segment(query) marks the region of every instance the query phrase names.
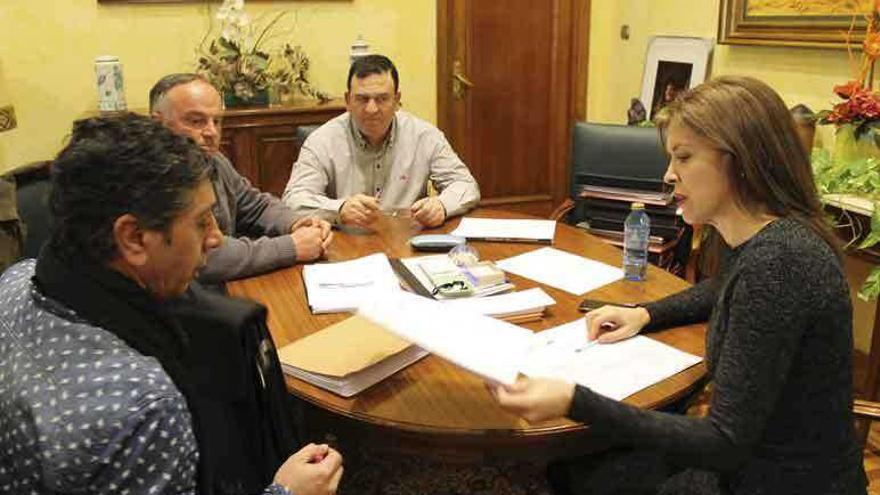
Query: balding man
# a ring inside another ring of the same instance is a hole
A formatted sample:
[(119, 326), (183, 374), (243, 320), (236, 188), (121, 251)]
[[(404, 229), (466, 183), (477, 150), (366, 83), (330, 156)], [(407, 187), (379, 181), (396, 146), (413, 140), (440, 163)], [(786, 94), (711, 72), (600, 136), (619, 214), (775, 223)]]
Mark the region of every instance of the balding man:
[(213, 172), (212, 181), (217, 199), (213, 212), (224, 237), (222, 246), (212, 251), (199, 277), (201, 282), (216, 283), (254, 275), (320, 258), (332, 239), (329, 222), (310, 217), (295, 221), (295, 211), (271, 195), (258, 190), (236, 171), (229, 161), (219, 150), (221, 136), (222, 100), (218, 91), (203, 77), (197, 74), (182, 73), (165, 76), (154, 85), (150, 92), (150, 114), (175, 133), (193, 139), (209, 157)]

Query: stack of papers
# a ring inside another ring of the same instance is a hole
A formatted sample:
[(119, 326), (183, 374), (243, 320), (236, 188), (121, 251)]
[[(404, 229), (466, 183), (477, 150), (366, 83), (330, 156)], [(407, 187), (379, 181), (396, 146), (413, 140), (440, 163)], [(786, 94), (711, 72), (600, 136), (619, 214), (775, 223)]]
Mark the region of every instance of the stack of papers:
[(384, 294), (392, 294), (400, 291), (399, 283), (385, 254), (380, 253), (348, 261), (333, 263), (320, 263), (303, 266), (303, 274), (309, 305), (313, 313), (353, 312), (365, 300)]
[(457, 227), (451, 234), (475, 240), (521, 242), (529, 242), (552, 243), (555, 233), (556, 222), (551, 220), (509, 219), (474, 218), (468, 217), (462, 219)]
[(593, 260), (549, 247), (545, 247), (500, 261), (495, 264), (507, 272), (516, 274), (559, 289), (574, 295), (580, 295), (615, 281), (623, 278), (623, 271), (619, 268), (615, 267)]
[(671, 192), (657, 191), (648, 191), (635, 189), (606, 186), (589, 185), (583, 184), (579, 194), (580, 198), (588, 198), (613, 199), (626, 202), (640, 202), (653, 205), (664, 206), (673, 203), (673, 196)]
[(534, 288), (523, 291), (500, 295), (478, 298), (447, 299), (442, 301), (444, 305), (457, 311), (466, 311), (498, 318), (513, 323), (520, 323), (537, 320), (541, 318), (547, 306), (555, 305), (555, 300), (539, 288)]
[(424, 357), (428, 352), (401, 339), (363, 318), (354, 316), (285, 346), (278, 350), (283, 372), (345, 397), (352, 396)]

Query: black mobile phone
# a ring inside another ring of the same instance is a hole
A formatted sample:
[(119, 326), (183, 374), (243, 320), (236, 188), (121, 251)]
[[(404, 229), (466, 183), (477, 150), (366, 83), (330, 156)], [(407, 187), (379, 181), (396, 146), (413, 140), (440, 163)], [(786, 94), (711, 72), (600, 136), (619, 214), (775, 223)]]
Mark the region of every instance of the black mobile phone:
[(622, 303), (605, 301), (593, 299), (588, 298), (581, 301), (578, 306), (578, 310), (581, 312), (587, 312), (592, 311), (606, 305), (634, 308), (638, 306), (637, 304), (629, 303)]

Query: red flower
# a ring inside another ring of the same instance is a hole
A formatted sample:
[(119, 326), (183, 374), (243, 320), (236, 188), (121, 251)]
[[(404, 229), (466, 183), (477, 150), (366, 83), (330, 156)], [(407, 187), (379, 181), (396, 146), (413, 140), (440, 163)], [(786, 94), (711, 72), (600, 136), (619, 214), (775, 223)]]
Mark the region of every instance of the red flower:
[(858, 121), (873, 120), (880, 119), (880, 94), (871, 92), (866, 90), (861, 90), (856, 92), (848, 99), (834, 106), (831, 112), (825, 120), (829, 123), (843, 124)]
[(862, 90), (862, 84), (858, 81), (852, 80), (842, 85), (835, 85), (833, 88), (834, 93), (835, 93), (842, 98), (846, 99), (851, 97), (857, 92)]
[(878, 93), (862, 92), (857, 93), (851, 98), (856, 114), (862, 117), (866, 120), (880, 118), (880, 101), (878, 101)]

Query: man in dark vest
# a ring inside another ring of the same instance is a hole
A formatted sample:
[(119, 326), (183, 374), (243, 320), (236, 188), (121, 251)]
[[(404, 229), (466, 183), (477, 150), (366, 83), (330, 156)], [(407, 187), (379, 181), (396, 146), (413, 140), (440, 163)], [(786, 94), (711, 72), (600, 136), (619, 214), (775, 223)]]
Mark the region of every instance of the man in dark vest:
[[(297, 495), (334, 493), (342, 474), (341, 455), (326, 445), (309, 444), (275, 466), (258, 489), (227, 473), (240, 473), (238, 452), (217, 452), (217, 437), (245, 446), (256, 439), (238, 439), (231, 425), (219, 423), (211, 405), (224, 404), (227, 383), (204, 387), (205, 372), (192, 364), (210, 362), (177, 312), (191, 295), (190, 284), (222, 237), (212, 212), (215, 200), (206, 156), (192, 141), (175, 135), (149, 118), (130, 115), (76, 121), (70, 141), (52, 165), (53, 192), (50, 206), (55, 220), (50, 238), (37, 260), (27, 260), (9, 268), (0, 279), (0, 442), (0, 491), (15, 493), (99, 493), (216, 494), (256, 492)], [(230, 404), (246, 403), (254, 387), (229, 383), (227, 387), (242, 391)], [(196, 299), (196, 303), (211, 305), (218, 301)]]

